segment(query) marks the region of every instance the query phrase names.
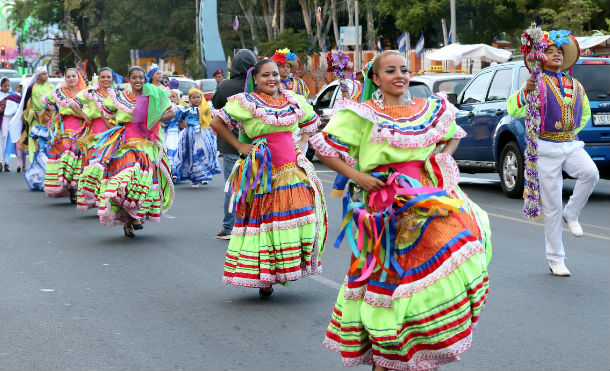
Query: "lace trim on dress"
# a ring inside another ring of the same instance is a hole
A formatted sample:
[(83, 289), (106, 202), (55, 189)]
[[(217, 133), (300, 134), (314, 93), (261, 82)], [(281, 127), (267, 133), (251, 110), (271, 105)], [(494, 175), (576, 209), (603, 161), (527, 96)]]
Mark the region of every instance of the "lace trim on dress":
[(246, 93), (242, 93), (234, 95), (228, 98), (227, 101), (237, 99), (243, 108), (251, 112), (254, 118), (258, 118), (263, 122), (270, 125), (281, 126), (289, 126), (300, 122), (305, 115), (305, 112), (293, 93), (284, 89), (280, 89), (280, 93), (285, 97), (287, 102), (281, 106), (275, 106), (258, 97), (254, 94)]
[[(437, 93), (430, 97), (420, 112), (409, 117), (396, 118), (375, 109), (365, 104), (343, 99), (339, 100), (335, 105), (335, 112), (342, 110), (349, 110), (374, 124), (374, 128), (370, 138), (370, 142), (381, 143), (386, 142), (390, 145), (397, 148), (423, 148), (438, 143), (447, 133), (450, 126), (454, 121), (457, 110), (446, 98), (445, 93)], [(463, 131), (458, 131), (459, 135), (465, 135)]]

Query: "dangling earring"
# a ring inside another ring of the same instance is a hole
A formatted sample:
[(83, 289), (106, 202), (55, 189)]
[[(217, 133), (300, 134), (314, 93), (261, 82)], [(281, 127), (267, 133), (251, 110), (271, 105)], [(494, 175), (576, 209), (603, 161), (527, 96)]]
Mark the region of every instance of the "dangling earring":
[(382, 92), (378, 89), (377, 89), (372, 95), (374, 102), (379, 108), (383, 110), (384, 109), (383, 104), (384, 96)]
[(407, 105), (413, 105), (414, 103), (411, 97), (409, 90), (407, 89), (404, 94), (407, 102)]

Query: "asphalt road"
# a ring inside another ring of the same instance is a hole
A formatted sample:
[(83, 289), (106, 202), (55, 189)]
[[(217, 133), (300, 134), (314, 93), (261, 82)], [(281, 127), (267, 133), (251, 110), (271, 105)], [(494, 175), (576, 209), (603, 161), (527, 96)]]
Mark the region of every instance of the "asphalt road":
[[(273, 301), (260, 301), (256, 290), (220, 284), (227, 242), (213, 239), (220, 228), (223, 185), (220, 176), (207, 186), (193, 190), (187, 182), (176, 187), (176, 202), (160, 223), (147, 223), (134, 241), (123, 237), (121, 228), (100, 226), (94, 211), (79, 212), (65, 199), (50, 199), (27, 190), (21, 173), (0, 173), (0, 269), (2, 273), (0, 304), (0, 370), (342, 370), (339, 356), (321, 346), (339, 286), (348, 267), (349, 251), (332, 248), (340, 220), (340, 200), (328, 199), (330, 218), (329, 241), (323, 259), (324, 275), (296, 281), (291, 288), (277, 287)], [(494, 255), (490, 267), (491, 291), (471, 348), (459, 362), (446, 366), (444, 370), (608, 370), (610, 366), (610, 182), (601, 180), (580, 218), (586, 236), (576, 239), (564, 230), (570, 279), (550, 276), (544, 256), (544, 237), (541, 223), (526, 221), (521, 215), (521, 201), (503, 197), (496, 175), (465, 175), (461, 187), (491, 215)], [(318, 163), (328, 195), (335, 175)], [(569, 180), (564, 188), (567, 197), (574, 183)], [(353, 370), (370, 370), (368, 366)]]

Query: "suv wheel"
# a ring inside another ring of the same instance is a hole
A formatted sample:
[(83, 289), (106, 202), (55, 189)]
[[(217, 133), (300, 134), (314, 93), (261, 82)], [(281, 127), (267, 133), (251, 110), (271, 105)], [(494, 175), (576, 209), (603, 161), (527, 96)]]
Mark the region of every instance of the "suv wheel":
[(501, 181), (501, 185), (504, 193), (510, 198), (522, 198), (524, 187), (524, 166), (523, 155), (520, 150), (518, 145), (514, 140), (505, 145), (502, 151), (500, 160), (499, 173)]

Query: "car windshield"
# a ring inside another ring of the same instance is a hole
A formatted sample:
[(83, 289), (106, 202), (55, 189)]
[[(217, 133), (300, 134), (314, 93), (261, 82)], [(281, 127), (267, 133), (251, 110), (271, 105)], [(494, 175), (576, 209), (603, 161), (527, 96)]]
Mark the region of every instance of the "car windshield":
[(424, 98), (428, 98), (431, 94), (431, 92), (429, 88), (423, 83), (419, 82), (411, 81), (408, 88), (409, 92), (412, 97)]
[(182, 93), (184, 95), (188, 95), (188, 91), (193, 88), (197, 88), (197, 86), (195, 82), (193, 81), (186, 80), (183, 80), (179, 81), (179, 88), (178, 88)]
[(19, 78), (21, 77), (17, 71), (0, 71), (0, 78), (5, 78), (3, 77), (10, 78)]
[(582, 83), (588, 98), (592, 101), (608, 101), (610, 98), (610, 64), (576, 64), (573, 68), (573, 76)]
[(216, 89), (217, 83), (215, 79), (207, 79), (205, 80), (201, 80), (200, 83), (200, 90), (207, 92), (213, 91)]
[(455, 79), (439, 81), (435, 82), (433, 86), (433, 91), (436, 93), (442, 91), (448, 94), (454, 94), (458, 95), (462, 90), (468, 81), (468, 79), (461, 78)]

